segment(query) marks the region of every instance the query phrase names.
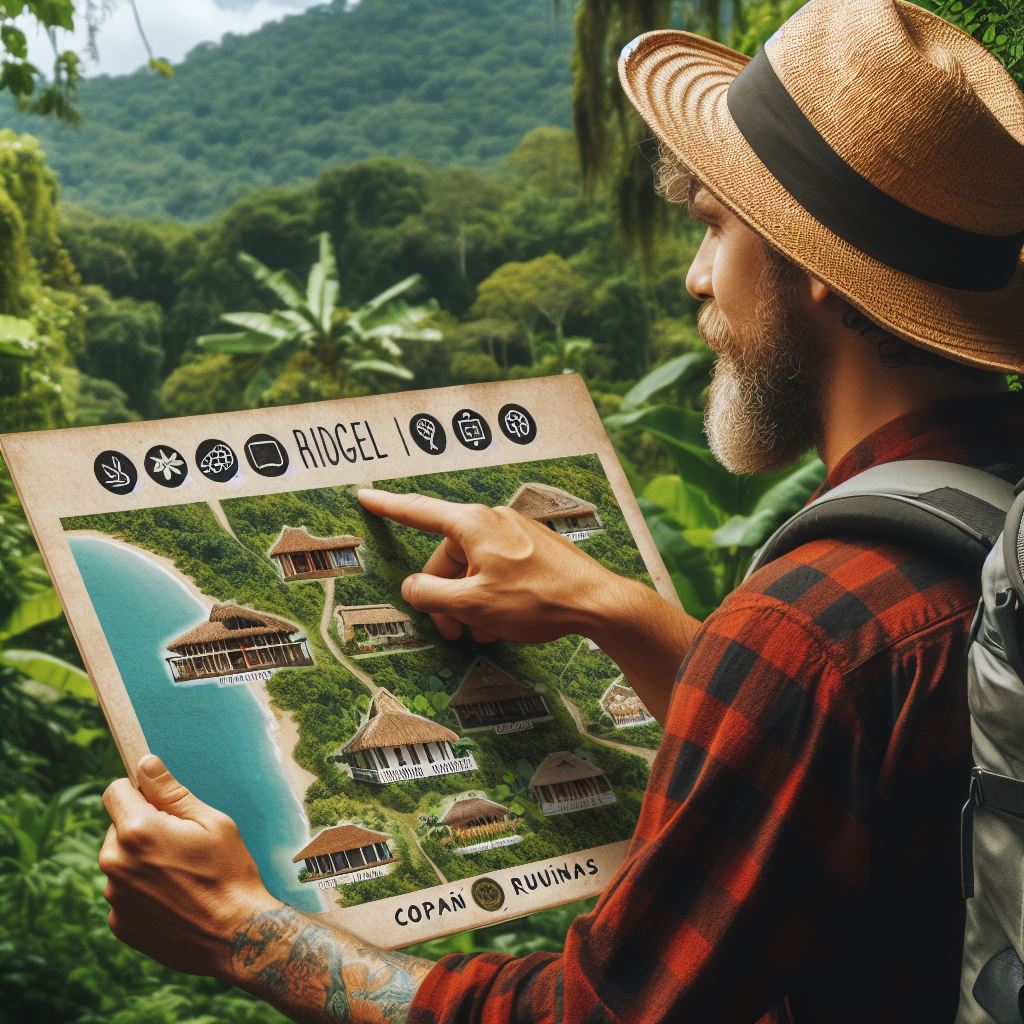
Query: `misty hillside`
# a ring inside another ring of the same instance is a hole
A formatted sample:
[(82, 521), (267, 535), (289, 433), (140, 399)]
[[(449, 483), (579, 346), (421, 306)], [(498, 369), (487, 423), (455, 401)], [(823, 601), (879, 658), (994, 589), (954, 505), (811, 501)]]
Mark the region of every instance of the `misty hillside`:
[(374, 155), (413, 156), (441, 166), (453, 163), (484, 167), (508, 153), (528, 130), (542, 124), (568, 125), (571, 82), (571, 8), (554, 17), (551, 0), (367, 0), (348, 10), (340, 0), (267, 25), (249, 36), (231, 36), (193, 49), (170, 81), (143, 70), (127, 76), (95, 78), (82, 87), (83, 123), (79, 128), (9, 113), (10, 126), (38, 135), (62, 182), (65, 199), (102, 212), (191, 220), (214, 214), (254, 187), (291, 184), (311, 179), (328, 166)]

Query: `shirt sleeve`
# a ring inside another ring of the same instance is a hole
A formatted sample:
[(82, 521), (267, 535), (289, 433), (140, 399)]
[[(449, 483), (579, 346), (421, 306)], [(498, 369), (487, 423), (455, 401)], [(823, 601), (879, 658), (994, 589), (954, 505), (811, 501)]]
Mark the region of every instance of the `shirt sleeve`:
[(779, 1003), (795, 979), (815, 965), (865, 902), (869, 867), (868, 810), (877, 769), (863, 736), (855, 706), (828, 654), (828, 642), (783, 605), (739, 594), (704, 623), (677, 677), (666, 728), (626, 860), (593, 909), (571, 925), (563, 952), (516, 957), (490, 953), (446, 956), (428, 974), (413, 1003), (409, 1024), (521, 1024), (684, 1021), (753, 1024)]

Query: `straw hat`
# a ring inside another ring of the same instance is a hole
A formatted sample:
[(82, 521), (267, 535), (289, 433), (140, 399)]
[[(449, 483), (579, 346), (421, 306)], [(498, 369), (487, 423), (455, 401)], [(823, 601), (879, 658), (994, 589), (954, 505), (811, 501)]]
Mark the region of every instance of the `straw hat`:
[(658, 31), (641, 35), (624, 48), (619, 64), (620, 79), (628, 97), (660, 139), (719, 200), (772, 245), (893, 334), (962, 362), (1003, 371), (1024, 370), (1024, 96), (996, 59), (970, 35), (905, 0), (811, 0), (777, 31), (753, 59), (687, 31)]

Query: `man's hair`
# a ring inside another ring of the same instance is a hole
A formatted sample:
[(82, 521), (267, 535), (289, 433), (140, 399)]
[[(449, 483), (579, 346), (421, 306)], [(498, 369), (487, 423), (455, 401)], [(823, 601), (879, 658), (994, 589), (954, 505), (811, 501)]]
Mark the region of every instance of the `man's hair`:
[[(894, 334), (877, 324), (842, 297), (837, 295), (844, 308), (842, 319), (844, 325), (875, 345), (881, 363), (887, 368), (918, 367), (954, 372), (979, 383), (992, 377), (997, 371), (966, 365), (914, 344)], [(699, 180), (665, 144), (659, 142), (659, 155), (654, 164), (655, 192), (669, 202), (687, 209), (692, 185)], [(766, 241), (761, 239), (775, 280), (785, 280), (800, 267)]]
[(664, 143), (658, 142), (658, 157), (653, 165), (655, 189), (656, 193), (672, 204), (681, 206), (688, 209), (689, 191), (695, 177), (692, 173)]

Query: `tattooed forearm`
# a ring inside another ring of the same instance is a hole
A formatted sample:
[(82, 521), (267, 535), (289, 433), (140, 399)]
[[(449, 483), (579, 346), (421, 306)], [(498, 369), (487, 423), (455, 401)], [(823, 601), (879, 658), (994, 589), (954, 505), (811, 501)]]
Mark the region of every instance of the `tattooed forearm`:
[(347, 933), (317, 926), (292, 909), (284, 906), (277, 910), (254, 915), (232, 941), (232, 975), (238, 984), (268, 1001), (300, 1023), (338, 1022), (342, 1024), (404, 1024), (415, 992), (431, 967), (432, 962), (366, 945)]

